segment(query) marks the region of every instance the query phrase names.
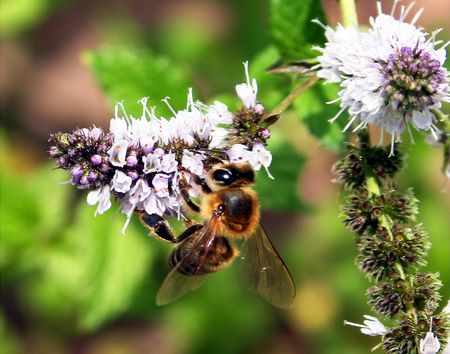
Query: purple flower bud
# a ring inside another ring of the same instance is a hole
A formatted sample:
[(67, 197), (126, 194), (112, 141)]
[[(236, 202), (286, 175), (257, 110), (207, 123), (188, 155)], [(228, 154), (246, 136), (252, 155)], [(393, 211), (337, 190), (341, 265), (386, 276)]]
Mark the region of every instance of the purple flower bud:
[(50, 157), (54, 158), (60, 156), (61, 154), (60, 150), (55, 146), (51, 146), (49, 149), (49, 153)]
[(97, 152), (100, 153), (106, 153), (109, 149), (111, 147), (105, 144), (99, 144), (97, 147)]
[(75, 134), (68, 134), (67, 138), (68, 142), (70, 145), (74, 145), (76, 143), (78, 139)]
[(92, 165), (96, 166), (100, 165), (102, 161), (102, 157), (100, 155), (96, 154), (91, 156), (90, 160), (92, 164)]
[(89, 183), (88, 176), (84, 175), (79, 179), (79, 184), (84, 187), (88, 187)]
[(57, 167), (59, 168), (63, 168), (63, 169), (67, 168), (67, 162), (65, 157), (61, 156), (61, 158), (60, 156), (57, 162)]
[(270, 137), (270, 133), (269, 129), (262, 129), (260, 132), (260, 136), (264, 139), (268, 139)]
[(82, 166), (76, 165), (72, 170), (71, 172), (72, 180), (74, 183), (78, 183), (83, 174), (83, 171), (81, 167)]
[(134, 167), (136, 166), (138, 161), (136, 157), (136, 156), (131, 155), (126, 158), (126, 165), (130, 167)]
[(77, 154), (77, 150), (73, 148), (69, 148), (67, 151), (67, 154), (71, 157), (75, 157)]
[(437, 89), (439, 87), (439, 83), (435, 81), (433, 81), (431, 82), (431, 86), (433, 90), (433, 91)]
[(435, 75), (434, 74), (432, 79), (438, 83), (439, 84), (443, 83), (445, 80), (445, 76), (443, 74), (439, 73), (440, 74)]
[(143, 147), (142, 145), (142, 149), (144, 153), (144, 154), (148, 154), (152, 152), (154, 147), (153, 145), (149, 146), (151, 145), (144, 145)]
[(98, 173), (94, 171), (90, 171), (87, 178), (89, 182), (93, 183), (94, 182), (96, 181), (98, 177)]
[(440, 68), (441, 65), (439, 61), (437, 60), (432, 60), (430, 63), (431, 68), (435, 70)]
[(103, 130), (99, 128), (95, 127), (93, 128), (92, 128), (89, 134), (90, 137), (95, 141), (97, 141), (103, 134)]
[(422, 51), (420, 54), (420, 58), (425, 61), (428, 61), (430, 58), (430, 54), (427, 52)]
[(401, 54), (404, 56), (408, 56), (408, 57), (413, 55), (413, 53), (410, 47), (402, 47), (400, 50)]
[(133, 181), (137, 180), (139, 178), (139, 174), (135, 171), (129, 171), (127, 174)]
[(100, 172), (105, 173), (107, 173), (109, 170), (109, 166), (107, 164), (103, 163), (99, 166), (99, 168)]

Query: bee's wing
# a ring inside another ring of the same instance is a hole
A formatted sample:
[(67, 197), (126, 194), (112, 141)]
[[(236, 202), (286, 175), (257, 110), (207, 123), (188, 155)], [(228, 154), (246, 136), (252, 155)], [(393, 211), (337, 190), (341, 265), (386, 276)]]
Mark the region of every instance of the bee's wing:
[[(201, 268), (209, 253), (214, 240), (216, 236), (220, 220), (220, 216), (214, 214), (214, 215), (205, 227), (199, 231), (200, 234), (192, 246), (191, 250), (169, 273), (158, 291), (156, 299), (156, 304), (160, 306), (173, 302), (187, 293), (187, 292), (196, 290), (202, 283), (205, 277), (204, 275), (184, 275), (177, 270), (181, 269), (191, 262), (194, 256), (198, 258), (198, 264), (196, 270)], [(195, 237), (194, 235), (190, 237)]]
[(240, 271), (244, 284), (251, 290), (261, 295), (268, 302), (277, 307), (285, 309), (292, 307), (296, 292), (293, 280), (284, 262), (281, 258), (268, 238), (260, 224), (254, 235), (245, 240), (241, 248), (241, 258)]

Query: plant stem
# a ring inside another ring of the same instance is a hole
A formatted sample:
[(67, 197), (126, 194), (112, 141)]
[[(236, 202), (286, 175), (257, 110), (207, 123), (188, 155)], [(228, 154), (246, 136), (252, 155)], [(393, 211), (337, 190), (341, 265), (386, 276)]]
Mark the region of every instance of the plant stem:
[(281, 101), (279, 105), (272, 110), (267, 116), (279, 115), (280, 114), (290, 106), (301, 93), (309, 88), (315, 84), (319, 79), (316, 75), (315, 75), (310, 78), (302, 83), (301, 85), (296, 88), (285, 98)]
[(357, 16), (355, 0), (340, 0), (340, 4), (341, 20), (343, 25), (346, 26), (358, 26), (358, 18)]

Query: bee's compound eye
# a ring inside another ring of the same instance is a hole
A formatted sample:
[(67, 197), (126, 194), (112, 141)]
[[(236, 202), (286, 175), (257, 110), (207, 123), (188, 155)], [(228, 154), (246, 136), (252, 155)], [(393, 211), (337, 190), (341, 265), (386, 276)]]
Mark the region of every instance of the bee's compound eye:
[(214, 180), (215, 181), (220, 183), (226, 185), (232, 182), (233, 178), (231, 177), (233, 177), (231, 172), (225, 169), (218, 169), (213, 172), (213, 176), (212, 177)]

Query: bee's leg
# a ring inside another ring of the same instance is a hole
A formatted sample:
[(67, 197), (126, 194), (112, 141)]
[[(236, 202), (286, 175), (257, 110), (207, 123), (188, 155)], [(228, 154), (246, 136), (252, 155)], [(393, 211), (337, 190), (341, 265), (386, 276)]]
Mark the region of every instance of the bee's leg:
[(190, 197), (188, 190), (188, 185), (185, 179), (180, 179), (179, 183), (180, 191), (182, 197), (187, 206), (191, 211), (195, 213), (199, 213), (200, 212), (200, 208), (195, 202), (194, 203)]
[(208, 194), (212, 193), (212, 191), (208, 185), (207, 184), (205, 180), (200, 177), (196, 175), (194, 177), (194, 183), (200, 186), (201, 186), (203, 193)]
[(139, 215), (140, 220), (143, 225), (158, 237), (163, 240), (173, 243), (178, 243), (182, 241), (203, 227), (203, 225), (199, 224), (194, 224), (189, 227), (184, 231), (177, 237), (175, 237), (171, 228), (165, 219), (160, 216), (156, 214), (149, 214), (145, 212), (140, 212)]

